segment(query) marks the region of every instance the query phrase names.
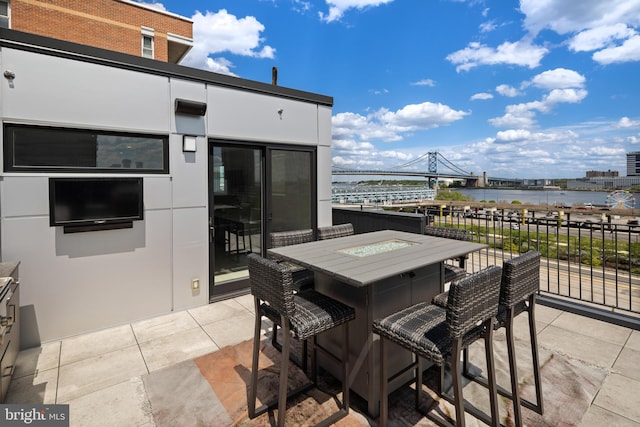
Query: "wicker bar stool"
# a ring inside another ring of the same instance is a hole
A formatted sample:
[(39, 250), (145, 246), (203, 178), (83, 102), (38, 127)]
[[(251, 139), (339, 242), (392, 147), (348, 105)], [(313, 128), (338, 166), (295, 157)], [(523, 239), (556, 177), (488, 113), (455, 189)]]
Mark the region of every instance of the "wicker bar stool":
[[(311, 289), (294, 293), (292, 271), (274, 261), (252, 253), (248, 257), (248, 263), (251, 292), (254, 297), (255, 313), (255, 323), (250, 387), (248, 401), (248, 412), (251, 419), (274, 407), (278, 408), (278, 426), (284, 426), (287, 398), (293, 396), (287, 394), (288, 369), (291, 335), (306, 342), (310, 338), (312, 345), (312, 385), (316, 382), (317, 370), (317, 350), (342, 363), (342, 388), (343, 396), (340, 410), (318, 425), (328, 425), (347, 415), (349, 410), (349, 354), (348, 323), (355, 318), (355, 312), (353, 308)], [(256, 409), (256, 403), (258, 380), (258, 366), (261, 330), (261, 319), (264, 315), (281, 326), (283, 333), (283, 340), (278, 392), (277, 399)], [(342, 356), (338, 358), (316, 343), (316, 335), (342, 325)], [(293, 392), (297, 393), (309, 388), (304, 387)]]
[[(375, 320), (372, 331), (380, 335), (380, 414), (379, 425), (383, 427), (387, 425), (388, 411), (388, 381), (411, 369), (416, 368), (416, 409), (418, 409), (422, 385), (422, 357), (440, 367), (440, 396), (450, 399), (444, 392), (444, 367), (447, 362), (451, 365), (457, 426), (465, 426), (465, 410), (489, 424), (495, 426), (499, 425), (499, 421), (493, 353), (493, 323), (498, 310), (501, 271), (501, 267), (491, 266), (451, 283), (446, 309), (426, 302), (414, 305), (384, 318)], [(462, 375), (459, 361), (462, 350), (480, 338), (484, 338), (488, 370), (491, 411), (490, 417), (470, 405), (465, 404), (462, 388)], [(413, 352), (416, 360), (413, 364), (390, 377), (387, 372), (386, 359), (386, 340), (395, 343)]]
[[(505, 327), (511, 384), (511, 392), (498, 385), (498, 393), (512, 400), (514, 408), (514, 419), (516, 426), (522, 426), (520, 404), (540, 414), (544, 411), (535, 320), (535, 299), (539, 290), (540, 276), (540, 262), (541, 254), (536, 251), (530, 251), (522, 255), (504, 262), (501, 285), (500, 304), (495, 329)], [(536, 399), (536, 403), (520, 397), (518, 391), (518, 377), (513, 330), (513, 323), (514, 317), (524, 312), (528, 312), (529, 329)], [(464, 375), (486, 386), (488, 380), (481, 376), (471, 374), (468, 367), (468, 359), (465, 353), (464, 362)], [(434, 298), (433, 303), (442, 306), (446, 303), (447, 293), (442, 293)]]
[[(310, 242), (313, 241), (313, 229), (304, 229), (270, 233), (270, 248), (275, 248)], [(268, 258), (274, 260), (290, 269), (292, 274), (294, 291), (298, 291), (306, 289), (312, 289), (314, 286), (314, 273), (311, 271), (291, 262), (283, 260), (276, 255), (272, 254), (268, 254)], [(306, 342), (303, 343), (302, 354), (300, 360), (293, 359), (296, 364), (301, 367), (306, 373), (307, 367), (307, 357), (308, 347)], [(277, 341), (277, 331), (278, 325), (274, 323), (272, 338), (272, 345), (281, 352), (283, 347)]]
[(323, 227), (319, 227), (317, 231), (318, 240), (323, 240), (342, 237), (352, 235), (354, 234), (354, 226), (350, 223), (344, 223), (346, 224), (341, 224)]

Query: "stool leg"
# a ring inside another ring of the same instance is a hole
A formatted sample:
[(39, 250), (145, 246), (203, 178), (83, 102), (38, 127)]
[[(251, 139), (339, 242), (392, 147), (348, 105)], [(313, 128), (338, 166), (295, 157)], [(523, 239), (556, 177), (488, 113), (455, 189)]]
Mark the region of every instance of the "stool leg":
[(515, 345), (513, 333), (513, 321), (514, 315), (513, 308), (507, 308), (506, 317), (506, 323), (505, 327), (509, 364), (511, 383), (512, 396), (511, 397), (513, 404), (515, 425), (518, 427), (522, 427), (521, 408), (521, 404), (518, 387), (518, 376), (515, 349)]
[(255, 418), (255, 408), (257, 392), (258, 368), (259, 351), (260, 343), (261, 318), (259, 305), (260, 305), (258, 298), (254, 298), (255, 319), (254, 334), (252, 361), (251, 378), (249, 395), (248, 406), (248, 413), (250, 418)]
[(349, 364), (349, 332), (348, 321), (342, 326), (343, 330), (343, 344), (342, 353), (343, 375), (343, 404), (344, 408), (347, 413), (349, 412), (350, 399), (349, 398), (350, 388), (349, 373), (350, 375)]
[(387, 383), (388, 377), (386, 359), (386, 354), (385, 337), (380, 336), (379, 342), (380, 352), (380, 402), (379, 425), (381, 427), (387, 427), (388, 411), (388, 390)]
[(534, 378), (537, 402), (538, 413), (542, 415), (544, 411), (542, 389), (541, 382), (539, 358), (535, 320), (535, 294), (532, 294), (529, 298), (529, 308), (528, 312), (529, 320), (529, 327), (532, 357), (534, 372)]
[(272, 344), (274, 348), (281, 350), (280, 344), (277, 341), (277, 331), (278, 327), (277, 324), (273, 323), (272, 334)]
[(311, 362), (311, 380), (315, 385), (318, 382), (317, 377), (318, 373), (317, 352), (317, 336), (314, 336), (308, 340), (311, 346), (310, 352)]
[(419, 410), (421, 393), (422, 389), (423, 379), (423, 367), (422, 360), (420, 356), (416, 354), (416, 375), (415, 398), (415, 407), (418, 412)]
[(278, 416), (278, 427), (284, 427), (286, 410), (288, 378), (288, 368), (290, 345), (290, 335), (288, 321), (281, 315), (282, 329), (283, 332), (282, 345), (281, 364), (279, 378)]
[(462, 389), (462, 375), (460, 367), (460, 358), (462, 351), (462, 347), (461, 338), (457, 338), (453, 340), (453, 345), (451, 357), (452, 378), (454, 391), (454, 399), (456, 418), (456, 425), (459, 427), (465, 427), (465, 420), (464, 399)]
[(500, 427), (499, 411), (498, 407), (497, 390), (494, 355), (493, 354), (493, 318), (487, 322), (485, 337), (485, 348), (487, 364), (490, 399), (491, 411), (491, 421), (493, 427)]
[(463, 375), (468, 376), (470, 375), (469, 364), (469, 354), (468, 347), (463, 348), (463, 357), (462, 355), (463, 361)]

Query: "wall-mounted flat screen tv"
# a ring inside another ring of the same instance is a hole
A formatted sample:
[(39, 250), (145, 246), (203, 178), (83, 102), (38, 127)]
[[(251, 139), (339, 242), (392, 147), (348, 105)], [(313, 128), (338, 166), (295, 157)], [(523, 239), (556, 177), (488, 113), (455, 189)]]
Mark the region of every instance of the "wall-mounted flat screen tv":
[(68, 227), (76, 227), (91, 226), (90, 230), (106, 228), (110, 225), (118, 225), (131, 226), (132, 220), (144, 220), (143, 193), (143, 179), (139, 177), (115, 177), (111, 178), (49, 178), (49, 209), (51, 226), (65, 226), (65, 232)]

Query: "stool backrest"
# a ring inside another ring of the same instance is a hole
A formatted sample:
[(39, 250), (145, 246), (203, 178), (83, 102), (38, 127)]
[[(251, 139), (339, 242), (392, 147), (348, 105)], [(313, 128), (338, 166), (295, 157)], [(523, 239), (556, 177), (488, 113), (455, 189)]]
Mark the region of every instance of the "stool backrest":
[(313, 230), (309, 229), (304, 230), (297, 230), (278, 232), (274, 232), (270, 233), (270, 248), (275, 248), (308, 242), (313, 241)]
[[(279, 232), (274, 232), (270, 233), (270, 237), (269, 248), (275, 248), (310, 242), (313, 241), (313, 229), (306, 229), (304, 230), (295, 230)], [(280, 257), (274, 254), (269, 253), (268, 258), (280, 261)]]
[(344, 223), (346, 224), (341, 224), (323, 227), (318, 227), (318, 240), (323, 240), (341, 237), (352, 235), (354, 234), (354, 226), (350, 223)]
[(451, 338), (460, 338), (483, 322), (497, 315), (499, 302), (502, 268), (497, 266), (491, 266), (451, 283), (448, 296), (446, 320)]
[(512, 307), (525, 300), (531, 295), (539, 291), (540, 279), (540, 262), (541, 254), (536, 251), (531, 251), (512, 259), (508, 260), (503, 263), (503, 270), (500, 300), (500, 304), (506, 307)]
[(250, 284), (251, 294), (270, 305), (275, 310), (286, 318), (291, 318), (295, 310), (292, 273), (290, 269), (277, 263), (253, 253), (247, 255)]
[(437, 237), (449, 238), (451, 239), (467, 241), (471, 240), (471, 236), (466, 229), (459, 229), (447, 227), (425, 226), (424, 233), (425, 235), (429, 235)]

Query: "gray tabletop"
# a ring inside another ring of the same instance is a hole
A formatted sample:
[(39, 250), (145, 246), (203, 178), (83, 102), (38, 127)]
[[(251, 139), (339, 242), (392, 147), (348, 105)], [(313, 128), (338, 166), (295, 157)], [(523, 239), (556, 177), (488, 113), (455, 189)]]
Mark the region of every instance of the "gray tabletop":
[(484, 244), (449, 239), (391, 230), (385, 230), (350, 236), (270, 249), (269, 252), (314, 271), (323, 273), (354, 286), (366, 286), (380, 280), (452, 258), (461, 256), (489, 247)]

